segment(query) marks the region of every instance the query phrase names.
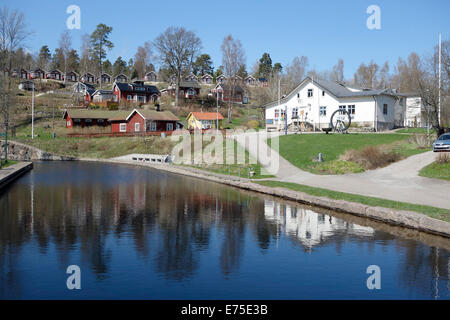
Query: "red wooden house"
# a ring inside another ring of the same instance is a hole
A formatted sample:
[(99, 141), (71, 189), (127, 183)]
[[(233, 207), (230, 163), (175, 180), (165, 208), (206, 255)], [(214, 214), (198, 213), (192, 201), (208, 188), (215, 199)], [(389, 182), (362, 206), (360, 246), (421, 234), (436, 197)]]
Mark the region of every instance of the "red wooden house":
[(84, 74), (81, 77), (81, 82), (88, 83), (93, 83), (91, 84), (95, 83), (95, 76), (91, 73), (88, 72)]
[(110, 132), (117, 133), (132, 133), (137, 134), (141, 133), (164, 132), (170, 133), (180, 127), (179, 120), (174, 114), (169, 111), (141, 110), (134, 109), (125, 120), (117, 119), (111, 119), (112, 127)]
[(63, 78), (62, 72), (60, 70), (56, 69), (53, 70), (48, 72), (47, 71), (46, 77), (47, 79), (62, 80)]
[(66, 81), (77, 82), (79, 78), (78, 72), (77, 74), (75, 71), (69, 71), (71, 72), (67, 72), (67, 74), (63, 76), (63, 78), (67, 76)]
[(22, 79), (30, 79), (30, 73), (29, 71), (24, 69), (20, 69), (19, 77)]
[(215, 88), (211, 90), (215, 97), (217, 96), (219, 101), (229, 102), (231, 101), (237, 103), (241, 103), (243, 102), (244, 94), (244, 90), (239, 86), (234, 86), (234, 90), (231, 85), (225, 84), (217, 84)]
[(30, 72), (30, 79), (44, 79), (45, 77), (45, 71), (39, 68), (37, 68)]
[(151, 85), (147, 85), (142, 81), (136, 81), (132, 83), (127, 83), (115, 82), (113, 86), (114, 101), (121, 102), (133, 102), (137, 104), (153, 103), (157, 101), (160, 95), (160, 93), (156, 86)]
[[(192, 99), (198, 96), (199, 96), (201, 87), (197, 81), (181, 81), (179, 85), (179, 97), (185, 98), (188, 99)], [(172, 82), (172, 83), (168, 88), (168, 92), (173, 96), (175, 96), (176, 92), (176, 82)]]

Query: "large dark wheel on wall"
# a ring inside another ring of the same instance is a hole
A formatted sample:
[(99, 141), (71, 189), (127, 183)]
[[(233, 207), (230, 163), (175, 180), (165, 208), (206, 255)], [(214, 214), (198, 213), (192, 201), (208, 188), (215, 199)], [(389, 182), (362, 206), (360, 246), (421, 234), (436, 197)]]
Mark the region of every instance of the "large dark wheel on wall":
[(351, 123), (351, 118), (350, 114), (347, 110), (343, 109), (339, 109), (334, 112), (333, 113), (330, 120), (330, 127), (331, 127), (337, 132), (342, 133), (344, 132), (350, 127)]

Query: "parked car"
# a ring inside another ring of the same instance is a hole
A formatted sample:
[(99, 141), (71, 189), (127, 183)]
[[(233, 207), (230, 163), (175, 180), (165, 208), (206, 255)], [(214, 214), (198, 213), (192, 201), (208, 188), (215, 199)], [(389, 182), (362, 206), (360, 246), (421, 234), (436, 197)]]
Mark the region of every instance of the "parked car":
[(450, 133), (445, 133), (438, 137), (438, 138), (433, 144), (433, 151), (436, 152), (441, 152), (445, 151), (450, 152)]

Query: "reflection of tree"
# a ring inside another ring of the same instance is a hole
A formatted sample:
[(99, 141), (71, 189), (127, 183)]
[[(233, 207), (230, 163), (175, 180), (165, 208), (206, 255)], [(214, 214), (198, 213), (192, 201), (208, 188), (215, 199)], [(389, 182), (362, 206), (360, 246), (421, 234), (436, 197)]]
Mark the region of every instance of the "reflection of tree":
[(218, 264), (221, 272), (227, 277), (238, 270), (244, 253), (245, 236), (251, 236), (255, 238), (260, 251), (265, 252), (284, 234), (304, 248), (332, 244), (338, 253), (350, 240), (370, 255), (380, 246), (386, 251), (395, 243), (400, 253), (406, 252), (402, 261), (399, 280), (401, 284), (429, 292), (431, 277), (436, 273), (444, 280), (447, 274), (448, 253), (442, 250), (438, 259), (433, 249), (414, 241), (399, 240), (388, 233), (374, 231), (370, 237), (365, 236), (366, 228), (357, 228), (354, 224), (327, 214), (318, 214), (309, 209), (273, 201), (270, 207), (259, 197), (224, 186), (176, 175), (171, 175), (142, 168), (71, 163), (37, 163), (33, 173), (22, 178), (0, 195), (0, 295), (20, 296), (23, 276), (19, 268), (21, 251), (24, 245), (31, 243), (36, 244), (43, 255), (54, 247), (57, 255), (57, 263), (64, 269), (79, 259), (93, 271), (99, 279), (107, 278), (116, 249), (115, 245), (123, 239), (130, 239), (137, 258), (153, 260), (154, 270), (167, 279), (184, 280), (194, 276), (201, 265), (202, 252), (218, 247)]

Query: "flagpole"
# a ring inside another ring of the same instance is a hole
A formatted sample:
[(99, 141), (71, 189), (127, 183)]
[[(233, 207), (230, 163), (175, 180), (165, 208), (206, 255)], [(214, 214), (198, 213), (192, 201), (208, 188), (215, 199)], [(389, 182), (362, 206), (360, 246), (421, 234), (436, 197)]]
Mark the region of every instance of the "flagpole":
[(438, 95), (438, 125), (440, 128), (441, 120), (441, 33), (439, 33), (439, 68), (438, 72), (439, 76)]

